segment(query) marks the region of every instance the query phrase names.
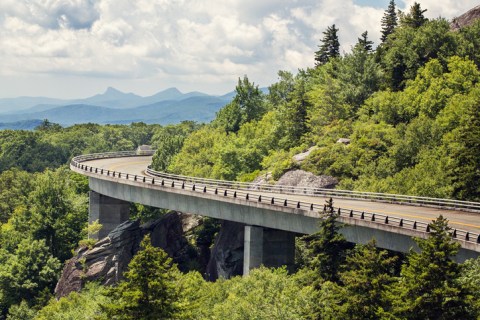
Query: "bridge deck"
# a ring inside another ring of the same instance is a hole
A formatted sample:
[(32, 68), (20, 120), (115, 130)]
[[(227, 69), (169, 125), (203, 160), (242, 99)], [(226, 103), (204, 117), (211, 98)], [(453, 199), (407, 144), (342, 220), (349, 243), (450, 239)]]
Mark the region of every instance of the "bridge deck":
[[(363, 200), (353, 200), (333, 197), (334, 206), (344, 209), (369, 212), (387, 215), (389, 216), (425, 222), (430, 222), (441, 214), (448, 219), (452, 228), (456, 228), (476, 233), (480, 233), (480, 214), (445, 209), (394, 204), (382, 202), (375, 202)], [(121, 158), (113, 158), (84, 161), (86, 165), (103, 169), (135, 175), (146, 175), (145, 170), (147, 166), (151, 163), (151, 157), (123, 157)], [(274, 196), (280, 198), (296, 201), (300, 201), (323, 205), (327, 197), (321, 196), (294, 195), (267, 193), (262, 191), (261, 194), (267, 196)], [(260, 192), (251, 191), (250, 194), (260, 194)]]

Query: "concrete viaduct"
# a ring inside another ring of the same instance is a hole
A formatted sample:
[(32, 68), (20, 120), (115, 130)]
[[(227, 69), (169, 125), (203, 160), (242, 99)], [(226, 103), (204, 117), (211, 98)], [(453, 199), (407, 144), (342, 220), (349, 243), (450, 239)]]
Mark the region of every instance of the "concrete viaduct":
[(338, 221), (344, 225), (340, 231), (349, 242), (366, 243), (375, 237), (378, 247), (405, 253), (417, 246), (411, 237), (427, 238), (429, 231), (428, 223), (442, 213), (449, 220), (454, 238), (462, 245), (455, 260), (462, 261), (480, 256), (480, 204), (452, 200), (352, 192), (348, 191), (255, 185), (165, 174), (147, 168), (151, 161), (151, 153), (137, 155), (134, 151), (76, 156), (69, 165), (72, 170), (89, 177), (90, 195), (89, 221), (98, 220), (104, 226), (97, 237), (102, 238), (118, 225), (129, 218), (129, 203), (133, 202), (151, 206), (206, 216), (245, 224), (244, 233), (244, 274), (262, 264), (269, 267), (294, 264), (295, 236), (315, 233), (318, 229), (318, 223), (322, 216), (325, 200), (331, 197), (334, 201), (335, 211), (339, 213)]

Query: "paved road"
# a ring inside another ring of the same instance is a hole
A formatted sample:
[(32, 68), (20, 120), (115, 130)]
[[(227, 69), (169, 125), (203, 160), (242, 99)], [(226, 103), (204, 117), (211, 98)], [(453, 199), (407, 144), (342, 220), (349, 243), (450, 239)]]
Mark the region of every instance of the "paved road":
[[(470, 213), (466, 212), (442, 209), (375, 202), (360, 200), (351, 200), (339, 198), (333, 198), (334, 206), (344, 209), (369, 212), (387, 215), (395, 217), (426, 222), (430, 222), (441, 214), (449, 220), (451, 227), (473, 232), (480, 233), (480, 213)], [(94, 160), (84, 162), (86, 165), (118, 172), (127, 173), (135, 175), (145, 175), (145, 169), (151, 162), (151, 157), (125, 157), (121, 158), (114, 158)], [(280, 198), (323, 205), (326, 201), (326, 197), (320, 196), (309, 196), (280, 194), (276, 195), (267, 193), (262, 191), (262, 195), (271, 195)]]

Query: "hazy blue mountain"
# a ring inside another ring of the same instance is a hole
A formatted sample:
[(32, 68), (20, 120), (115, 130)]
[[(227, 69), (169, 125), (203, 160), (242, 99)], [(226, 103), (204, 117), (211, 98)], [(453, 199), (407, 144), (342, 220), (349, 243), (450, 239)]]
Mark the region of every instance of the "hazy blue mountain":
[(0, 99), (0, 113), (7, 113), (18, 112), (32, 107), (36, 105), (54, 105), (58, 106), (68, 104), (69, 100), (56, 99), (52, 98), (42, 97), (19, 97), (17, 98), (8, 98)]
[(214, 118), (217, 111), (225, 105), (225, 100), (218, 97), (205, 95), (191, 97), (181, 100), (166, 100), (134, 108), (122, 109), (117, 109), (85, 104), (77, 104), (62, 106), (40, 111), (27, 113), (5, 114), (0, 117), (1, 121), (5, 123), (10, 123), (23, 121), (48, 119), (51, 122), (58, 123), (64, 126), (69, 126), (78, 123), (85, 123), (90, 122), (104, 124), (110, 123), (111, 124), (138, 122), (166, 124), (177, 123), (186, 120), (192, 120), (200, 122), (209, 122)]
[(128, 109), (157, 103), (167, 101), (179, 101), (192, 98), (203, 97), (213, 97), (226, 103), (231, 100), (231, 94), (218, 97), (199, 92), (193, 92), (183, 93), (175, 88), (169, 88), (153, 95), (144, 97), (131, 93), (124, 93), (110, 86), (104, 93), (95, 95), (84, 99), (80, 99), (66, 100), (41, 97), (27, 97), (0, 99), (0, 122), (3, 122), (2, 118), (7, 114), (16, 114), (20, 113), (27, 114), (41, 112), (61, 106), (74, 105), (88, 105), (112, 108), (115, 109)]
[(41, 120), (25, 120), (23, 121), (14, 122), (6, 123), (0, 123), (0, 130), (10, 129), (13, 130), (32, 130), (44, 122)]
[(142, 97), (131, 93), (124, 93), (114, 88), (110, 87), (102, 94), (98, 94), (88, 98), (84, 99), (74, 100), (71, 104), (87, 104), (91, 105), (102, 106), (112, 108), (128, 108), (134, 106), (142, 105), (141, 101)]

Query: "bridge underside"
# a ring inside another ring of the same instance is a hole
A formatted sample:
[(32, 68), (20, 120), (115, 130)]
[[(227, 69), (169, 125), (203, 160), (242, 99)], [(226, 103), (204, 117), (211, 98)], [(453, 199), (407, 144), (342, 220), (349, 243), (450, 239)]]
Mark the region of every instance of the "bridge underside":
[[(311, 234), (318, 231), (319, 214), (313, 212), (285, 207), (279, 207), (274, 209), (268, 204), (260, 202), (250, 202), (240, 199), (222, 201), (221, 196), (210, 194), (200, 194), (185, 190), (176, 190), (172, 192), (153, 186), (149, 188), (131, 183), (121, 183), (90, 177), (89, 183), (92, 191), (90, 198), (90, 221), (97, 219), (105, 226), (99, 237), (105, 236), (118, 224), (128, 219), (128, 202), (140, 203), (146, 205), (237, 222), (245, 224), (244, 273), (253, 268), (263, 264), (270, 267), (293, 264), (295, 234)], [(411, 248), (418, 249), (411, 236), (418, 236), (418, 233), (405, 231), (402, 235), (392, 225), (372, 225), (367, 222), (357, 220), (344, 226), (340, 231), (349, 242), (364, 244), (375, 238), (378, 247), (399, 252), (408, 252)], [(461, 249), (455, 260), (462, 262), (467, 259), (479, 256), (478, 252)], [(339, 222), (347, 222), (346, 218), (339, 218)]]

